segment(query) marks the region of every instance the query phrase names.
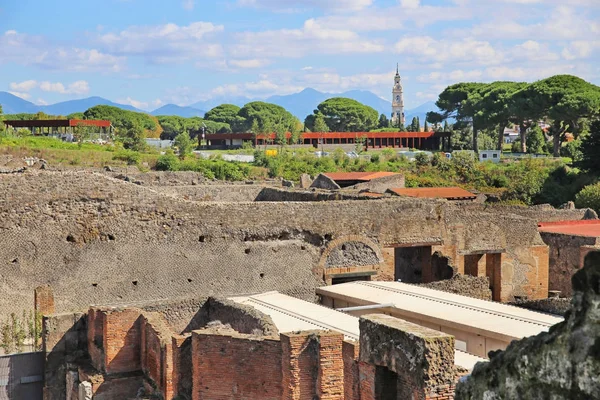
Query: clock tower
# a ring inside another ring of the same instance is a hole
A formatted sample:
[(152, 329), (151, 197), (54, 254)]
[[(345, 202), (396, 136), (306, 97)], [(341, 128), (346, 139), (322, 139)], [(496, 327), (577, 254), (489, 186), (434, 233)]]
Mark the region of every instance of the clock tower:
[(405, 123), (404, 107), (403, 96), (403, 89), (399, 72), (397, 64), (397, 69), (396, 74), (394, 80), (392, 106), (392, 121), (393, 125), (398, 125), (400, 122), (404, 127)]

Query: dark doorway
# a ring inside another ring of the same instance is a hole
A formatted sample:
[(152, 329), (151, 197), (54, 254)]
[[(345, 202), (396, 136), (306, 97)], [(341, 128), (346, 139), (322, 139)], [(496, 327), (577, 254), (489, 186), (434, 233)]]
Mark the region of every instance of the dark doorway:
[(376, 366), (375, 377), (375, 400), (398, 400), (398, 378), (397, 374), (384, 367)]
[(340, 284), (358, 281), (370, 281), (371, 279), (370, 275), (362, 275), (360, 276), (344, 276), (332, 278), (332, 285)]
[(430, 266), (432, 261), (431, 246), (421, 246), (419, 247), (399, 247), (395, 248), (395, 258), (394, 262), (395, 268), (395, 279), (396, 281), (400, 280), (406, 283), (423, 283), (423, 269)]
[(454, 268), (450, 265), (449, 258), (444, 256), (439, 252), (435, 252), (432, 256), (431, 262), (432, 264), (432, 280), (437, 281), (450, 279), (456, 274)]

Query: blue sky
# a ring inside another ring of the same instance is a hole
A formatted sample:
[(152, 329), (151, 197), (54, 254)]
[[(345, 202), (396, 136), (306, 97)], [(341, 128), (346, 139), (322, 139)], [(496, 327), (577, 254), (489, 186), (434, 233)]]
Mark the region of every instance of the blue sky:
[(200, 100), (238, 96), (265, 98), (271, 95), (293, 93), (309, 87), (328, 92), (340, 92), (353, 89), (370, 90), (385, 98), (390, 98), (395, 66), (399, 62), (405, 90), (405, 104), (410, 108), (434, 99), (448, 85), (456, 82), (506, 80), (532, 81), (559, 73), (570, 73), (600, 85), (600, 0), (377, 0), (6, 0), (0, 3), (0, 88), (38, 104), (47, 104), (95, 95), (149, 110), (168, 103), (187, 105)]

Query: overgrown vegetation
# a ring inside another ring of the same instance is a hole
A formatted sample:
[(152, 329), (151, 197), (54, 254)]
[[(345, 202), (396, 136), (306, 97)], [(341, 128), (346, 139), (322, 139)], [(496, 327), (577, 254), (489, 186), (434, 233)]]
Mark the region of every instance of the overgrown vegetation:
[(28, 349), (35, 351), (41, 350), (42, 318), (41, 313), (30, 311), (27, 313), (24, 309), (20, 319), (17, 314), (13, 313), (0, 325), (0, 346), (3, 350), (5, 354), (20, 353)]

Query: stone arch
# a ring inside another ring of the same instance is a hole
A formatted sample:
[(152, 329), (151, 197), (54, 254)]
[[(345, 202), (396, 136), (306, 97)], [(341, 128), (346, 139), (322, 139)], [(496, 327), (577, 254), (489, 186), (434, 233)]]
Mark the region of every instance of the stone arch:
[(331, 284), (334, 277), (345, 274), (363, 274), (367, 276), (375, 275), (377, 266), (384, 262), (382, 251), (377, 243), (367, 237), (356, 235), (347, 235), (331, 241), (323, 251), (318, 266), (319, 272), (323, 274), (324, 278), (327, 283)]

